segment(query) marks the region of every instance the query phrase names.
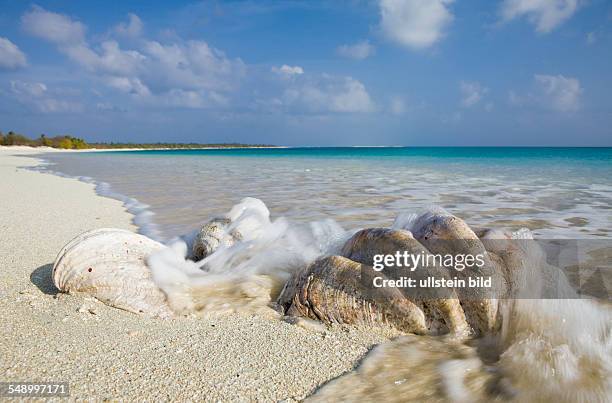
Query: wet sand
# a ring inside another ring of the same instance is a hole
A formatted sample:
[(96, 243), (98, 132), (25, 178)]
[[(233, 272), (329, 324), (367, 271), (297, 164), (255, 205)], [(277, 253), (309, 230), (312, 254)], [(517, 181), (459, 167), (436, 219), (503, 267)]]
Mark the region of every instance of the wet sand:
[(112, 308), (87, 297), (59, 294), (51, 282), (51, 265), (61, 247), (79, 233), (95, 228), (114, 227), (136, 230), (131, 217), (118, 200), (96, 196), (93, 185), (66, 178), (26, 170), (19, 167), (36, 165), (37, 160), (17, 155), (37, 153), (33, 149), (0, 147), (0, 243), (0, 269), (0, 316), (4, 320), (0, 336), (0, 381), (68, 381), (72, 398), (148, 400), (158, 399), (227, 400), (297, 400), (306, 397), (324, 383), (352, 369), (371, 347), (395, 335), (392, 331), (338, 327), (326, 330), (310, 329), (254, 315), (234, 314), (194, 319), (154, 320)]

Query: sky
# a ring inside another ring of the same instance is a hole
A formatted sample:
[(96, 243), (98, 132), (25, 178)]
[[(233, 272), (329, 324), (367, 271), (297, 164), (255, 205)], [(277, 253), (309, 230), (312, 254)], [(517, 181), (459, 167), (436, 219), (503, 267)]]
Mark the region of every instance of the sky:
[(233, 142), (301, 146), (374, 145), (435, 146), (612, 146), (612, 2), (604, 0), (464, 0), (240, 1), (164, 2), (136, 1), (37, 1), (0, 0), (0, 132), (14, 131), (32, 136), (69, 134), (91, 141), (139, 142)]

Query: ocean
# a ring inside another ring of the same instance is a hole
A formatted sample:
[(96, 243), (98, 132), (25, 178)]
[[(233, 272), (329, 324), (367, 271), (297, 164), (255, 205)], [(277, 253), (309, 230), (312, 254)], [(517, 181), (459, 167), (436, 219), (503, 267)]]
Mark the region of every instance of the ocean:
[(399, 213), (418, 212), (433, 205), (440, 206), (467, 221), (470, 225), (530, 229), (538, 236), (571, 238), (609, 237), (612, 230), (612, 148), (504, 148), (482, 147), (447, 148), (359, 147), (336, 148), (293, 148), (117, 151), (89, 153), (46, 154), (43, 158), (51, 164), (46, 168), (63, 174), (95, 181), (99, 192), (127, 200), (132, 212), (140, 215), (137, 220), (146, 234), (163, 240), (192, 231), (210, 218), (223, 214), (245, 197), (255, 197), (265, 202), (274, 217), (282, 217), (299, 222), (333, 219), (347, 229), (390, 225)]

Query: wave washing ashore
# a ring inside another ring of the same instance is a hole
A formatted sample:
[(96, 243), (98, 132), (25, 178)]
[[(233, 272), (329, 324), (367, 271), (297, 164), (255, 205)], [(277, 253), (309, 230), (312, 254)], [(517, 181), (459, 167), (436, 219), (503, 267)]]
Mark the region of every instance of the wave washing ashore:
[[(229, 227), (213, 237), (221, 246), (195, 259), (189, 252), (200, 238), (187, 237), (189, 242), (174, 241), (148, 257), (147, 270), (151, 270), (155, 285), (165, 292), (172, 314), (242, 310), (275, 316), (269, 305), (292, 289), (282, 284), (318, 257), (345, 253), (347, 241), (358, 228), (379, 226), (412, 231), (416, 237), (433, 217), (450, 217), (444, 210), (432, 209), (420, 217), (406, 214), (437, 203), (473, 225), (514, 230), (513, 237), (609, 238), (611, 216), (610, 150), (570, 149), (509, 150), (506, 157), (501, 150), (490, 150), (484, 158), (481, 149), (460, 150), (455, 154), (448, 150), (397, 151), (384, 149), (334, 150), (302, 150), (276, 151), (257, 150), (214, 154), (198, 152), (141, 153), (50, 156), (55, 165), (50, 168), (71, 175), (85, 175), (110, 184), (112, 189), (148, 204), (160, 232), (148, 234), (166, 239), (195, 230), (210, 218), (222, 216)], [(328, 384), (312, 396), (312, 400), (383, 398), (390, 401), (425, 400), (487, 401), (491, 399), (527, 401), (607, 401), (612, 395), (612, 317), (609, 308), (594, 301), (577, 299), (568, 283), (559, 300), (503, 300), (495, 303), (498, 321), (487, 338), (466, 338), (453, 335), (405, 336), (375, 348), (355, 371)], [(476, 308), (464, 301), (462, 308), (475, 335), (487, 333), (469, 320)], [(529, 279), (544, 277), (544, 267), (529, 265), (520, 272)], [(263, 198), (271, 208), (256, 199), (247, 199), (232, 207), (235, 193)], [(240, 234), (234, 241), (224, 244), (225, 235)], [(335, 270), (345, 270), (334, 259)], [(334, 312), (316, 318), (334, 318)], [(440, 319), (427, 319), (428, 326)]]

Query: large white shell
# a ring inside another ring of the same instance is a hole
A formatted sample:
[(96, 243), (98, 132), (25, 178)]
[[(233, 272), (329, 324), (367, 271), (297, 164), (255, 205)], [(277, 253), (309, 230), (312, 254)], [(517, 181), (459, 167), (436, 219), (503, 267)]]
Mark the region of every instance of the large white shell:
[(145, 258), (151, 253), (165, 246), (147, 237), (124, 230), (105, 228), (86, 232), (78, 236), (65, 245), (59, 253), (54, 263), (52, 278), (57, 288), (67, 293), (86, 293), (111, 306), (133, 312), (145, 314), (156, 317), (169, 317), (173, 314), (166, 302), (165, 294), (153, 283), (151, 272), (145, 262)]

